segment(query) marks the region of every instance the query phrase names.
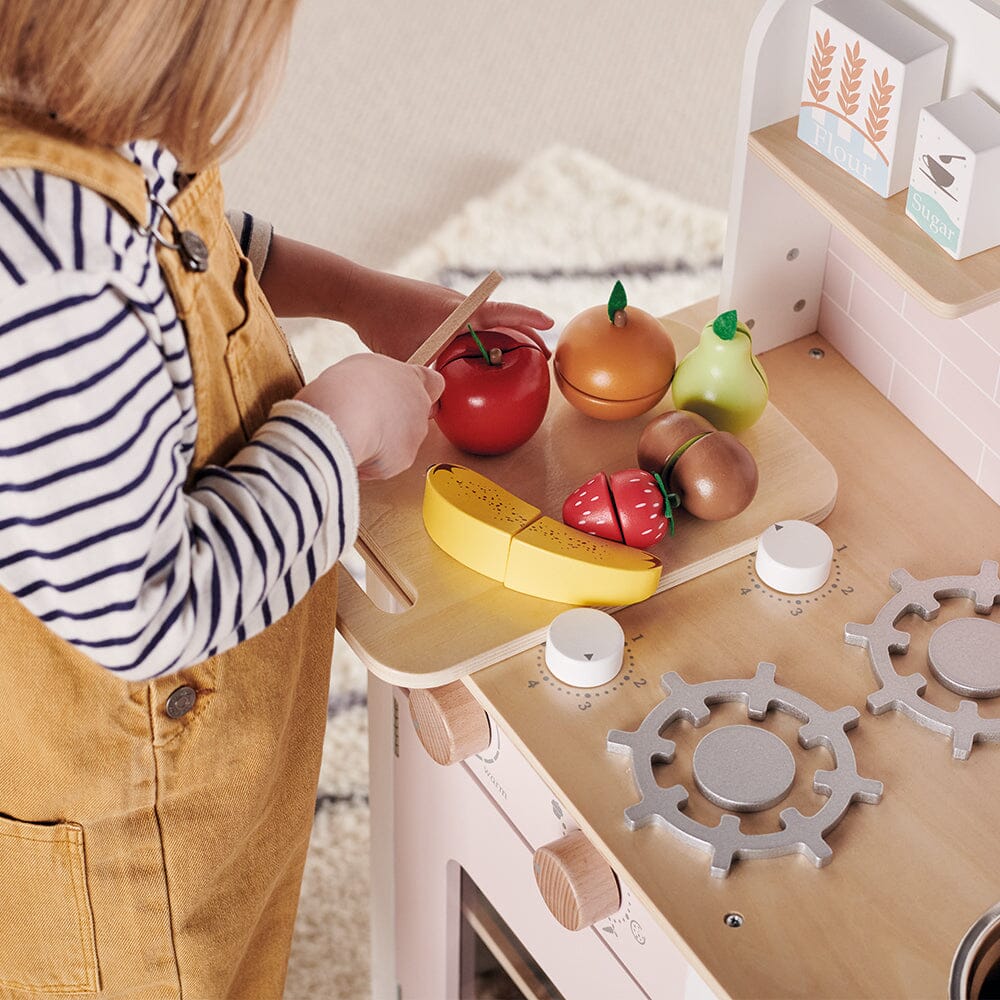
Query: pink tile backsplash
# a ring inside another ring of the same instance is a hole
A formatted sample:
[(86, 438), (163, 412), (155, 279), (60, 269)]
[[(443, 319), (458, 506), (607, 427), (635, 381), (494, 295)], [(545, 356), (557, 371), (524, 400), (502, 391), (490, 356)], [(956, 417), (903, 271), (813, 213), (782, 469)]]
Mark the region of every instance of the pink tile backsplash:
[(930, 313), (834, 226), (831, 230), (818, 331), (995, 501), (1000, 504), (1000, 302), (956, 320), (945, 320)]
[(940, 384), (938, 388), (937, 396), (954, 414), (974, 431), (985, 442), (990, 437), (997, 438), (997, 423), (1000, 418), (1000, 408), (991, 395), (987, 395), (977, 387), (972, 379), (962, 372), (946, 359), (943, 364)]
[(838, 306), (845, 311), (849, 308), (853, 276), (852, 270), (834, 254), (830, 252), (827, 256), (823, 287), (823, 292)]
[(894, 361), (885, 349), (824, 293), (822, 297), (819, 318), (819, 330), (854, 367), (884, 395), (888, 395), (892, 376)]
[(973, 330), (988, 344), (1000, 354), (1000, 301), (975, 312), (968, 314), (962, 318), (962, 322)]
[(940, 353), (946, 356), (984, 392), (993, 397), (1000, 374), (1000, 347), (996, 350), (967, 324), (937, 317), (908, 295), (905, 299), (902, 316), (932, 343)]
[(905, 415), (968, 475), (975, 480), (979, 473), (984, 444), (969, 433), (969, 427), (952, 413), (945, 405), (903, 368), (897, 367), (894, 372), (889, 399)]
[(862, 275), (867, 283), (897, 312), (902, 309), (904, 290), (887, 273), (872, 265), (869, 258), (858, 246), (835, 227), (832, 227), (829, 245), (829, 252), (837, 256), (853, 273)]
[(899, 310), (895, 310), (859, 276), (855, 276), (850, 309), (850, 316), (864, 329), (877, 339), (880, 344), (897, 362), (901, 364), (927, 388), (933, 391), (937, 383), (942, 355), (940, 351), (910, 325), (901, 321)]
[(982, 466), (978, 482), (987, 494), (995, 498), (1000, 497), (1000, 456), (992, 452), (989, 448), (984, 448)]

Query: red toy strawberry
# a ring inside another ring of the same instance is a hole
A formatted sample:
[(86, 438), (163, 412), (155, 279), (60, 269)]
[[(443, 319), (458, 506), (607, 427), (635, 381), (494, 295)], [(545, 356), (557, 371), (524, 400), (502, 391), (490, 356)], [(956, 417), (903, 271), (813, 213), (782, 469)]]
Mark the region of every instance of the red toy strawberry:
[(621, 525), (622, 537), (625, 544), (639, 548), (646, 548), (660, 541), (671, 525), (672, 509), (670, 501), (651, 474), (637, 468), (614, 472), (610, 478), (611, 491)]
[(566, 524), (588, 533), (639, 548), (648, 548), (661, 540), (668, 531), (673, 534), (673, 511), (678, 499), (667, 492), (658, 476), (639, 469), (629, 469), (614, 473), (609, 477), (601, 471), (566, 499), (563, 508), (563, 519)]
[(587, 533), (618, 542), (622, 542), (622, 532), (610, 491), (607, 474), (599, 472), (581, 487), (568, 497), (563, 506), (563, 517), (564, 523)]

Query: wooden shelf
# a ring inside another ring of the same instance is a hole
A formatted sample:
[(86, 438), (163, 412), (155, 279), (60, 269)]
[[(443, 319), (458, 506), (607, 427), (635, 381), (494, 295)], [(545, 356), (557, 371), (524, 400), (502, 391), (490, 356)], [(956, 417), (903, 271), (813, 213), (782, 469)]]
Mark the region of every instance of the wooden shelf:
[(1000, 300), (1000, 246), (957, 262), (938, 246), (905, 214), (906, 190), (885, 200), (797, 138), (797, 119), (791, 118), (750, 134), (749, 149), (853, 241), (920, 303), (937, 315), (953, 319)]

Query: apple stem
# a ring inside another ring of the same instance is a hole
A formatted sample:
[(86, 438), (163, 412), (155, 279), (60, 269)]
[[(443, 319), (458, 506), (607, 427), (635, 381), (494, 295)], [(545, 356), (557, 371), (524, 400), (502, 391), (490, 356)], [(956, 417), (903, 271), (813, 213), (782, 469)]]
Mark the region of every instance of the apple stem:
[(467, 327), (483, 357), (486, 361), (488, 365), (493, 366), (499, 365), (502, 357), (502, 352), (500, 348), (493, 348), (488, 352), (470, 323), (468, 323)]
[(613, 325), (617, 328), (624, 328), (627, 324), (627, 312), (623, 309), (615, 311), (613, 318)]
[(673, 537), (675, 530), (674, 509), (680, 506), (680, 499), (678, 495), (669, 491), (665, 485), (663, 480), (659, 474), (654, 472), (653, 475), (659, 489), (663, 496), (664, 504), (664, 512), (668, 520), (669, 526), (669, 534)]

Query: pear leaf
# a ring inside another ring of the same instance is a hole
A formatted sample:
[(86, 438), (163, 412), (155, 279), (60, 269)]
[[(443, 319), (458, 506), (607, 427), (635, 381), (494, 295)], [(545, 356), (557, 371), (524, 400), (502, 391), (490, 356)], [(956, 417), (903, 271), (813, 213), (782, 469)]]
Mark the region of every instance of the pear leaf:
[(736, 310), (730, 310), (717, 316), (712, 325), (714, 333), (722, 340), (732, 340), (736, 333), (738, 321)]
[(615, 313), (626, 308), (627, 304), (627, 297), (623, 286), (620, 280), (617, 280), (611, 292), (607, 306), (609, 319), (613, 324)]

